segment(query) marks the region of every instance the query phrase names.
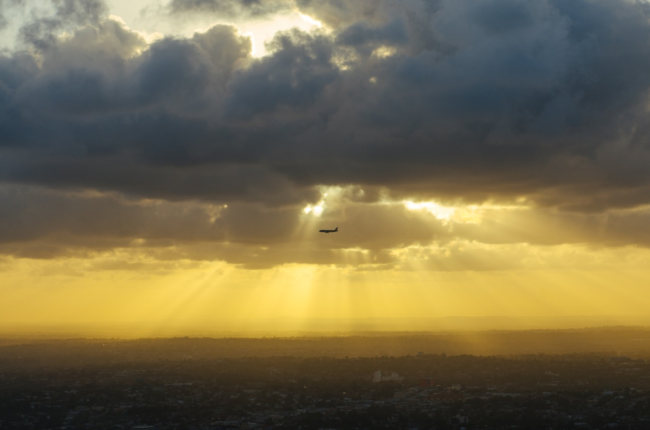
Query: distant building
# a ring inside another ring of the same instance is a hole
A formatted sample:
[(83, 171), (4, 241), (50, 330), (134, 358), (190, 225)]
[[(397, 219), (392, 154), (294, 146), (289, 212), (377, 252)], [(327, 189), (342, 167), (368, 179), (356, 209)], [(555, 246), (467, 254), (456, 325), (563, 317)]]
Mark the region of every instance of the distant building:
[(374, 372), (373, 376), (372, 381), (376, 383), (390, 381), (396, 381), (398, 382), (403, 380), (404, 378), (399, 376), (396, 372), (386, 372), (379, 370), (375, 372)]

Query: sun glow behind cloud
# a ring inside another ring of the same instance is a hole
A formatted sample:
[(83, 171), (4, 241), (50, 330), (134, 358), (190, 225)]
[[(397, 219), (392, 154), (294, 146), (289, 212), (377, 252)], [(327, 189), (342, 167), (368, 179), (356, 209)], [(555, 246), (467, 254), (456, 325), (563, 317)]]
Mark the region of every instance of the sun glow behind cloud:
[(456, 208), (450, 207), (446, 207), (436, 203), (432, 202), (425, 202), (415, 203), (411, 201), (406, 201), (405, 205), (408, 209), (413, 211), (418, 210), (427, 210), (438, 219), (449, 222), (448, 221), (452, 218), (456, 212)]
[(324, 209), (324, 201), (323, 203), (322, 201), (317, 204), (312, 206), (313, 205), (309, 205), (304, 208), (304, 213), (307, 214), (314, 214), (312, 215), (318, 216), (322, 215), (322, 213)]
[(239, 28), (242, 33), (252, 37), (253, 45), (253, 55), (256, 57), (262, 57), (268, 54), (266, 44), (279, 32), (297, 28), (306, 31), (322, 27), (314, 21), (307, 20), (308, 16), (297, 13), (289, 15), (274, 17), (271, 19), (233, 23)]
[[(359, 187), (321, 187), (321, 200), (298, 211), (302, 214), (290, 244), (256, 246), (255, 255), (278, 255), (284, 248), (297, 250), (300, 258), (311, 256), (302, 263), (277, 263), (254, 270), (224, 261), (211, 249), (218, 246), (177, 242), (168, 246), (144, 237), (131, 240), (131, 247), (46, 260), (9, 258), (0, 261), (5, 301), (0, 306), (0, 323), (111, 321), (159, 321), (162, 326), (179, 329), (200, 320), (206, 330), (242, 327), (273, 330), (263, 323), (241, 322), (257, 318), (289, 318), (298, 319), (282, 329), (309, 329), (300, 322), (310, 318), (404, 318), (408, 317), (506, 315), (600, 315), (641, 314), (650, 297), (642, 290), (650, 275), (641, 269), (650, 251), (636, 248), (592, 248), (580, 244), (545, 246), (523, 243), (520, 239), (508, 244), (507, 236), (500, 236), (502, 244), (450, 238), (421, 240), (409, 245), (398, 242), (387, 249), (375, 249), (371, 242), (361, 246), (352, 242), (372, 219), (385, 211), (394, 215), (391, 221), (412, 230), (417, 223), (451, 233), (466, 226), (480, 234), (491, 231), (502, 219), (516, 227), (513, 216), (525, 215), (533, 209), (517, 205), (445, 205), (435, 202), (398, 201), (383, 197), (373, 202), (363, 203), (366, 193)], [(130, 207), (150, 208), (170, 218), (176, 209), (183, 218), (204, 212), (206, 226), (218, 227), (229, 218), (238, 205), (205, 205), (190, 210), (186, 203), (169, 206), (165, 202), (148, 201), (143, 203), (125, 202)], [(341, 222), (341, 231), (335, 235), (319, 235), (320, 222)], [(101, 201), (107, 197), (100, 193), (80, 193), (67, 196)], [(381, 240), (395, 227), (388, 221), (376, 235)], [(619, 281), (627, 284), (626, 294), (616, 294), (613, 288)], [(158, 329), (152, 325), (141, 335), (154, 335)], [(308, 263), (309, 259), (328, 258), (330, 262)], [(238, 248), (230, 244), (231, 254)]]
[(298, 12), (300, 18), (311, 25), (320, 28), (324, 27), (323, 26), (323, 24), (319, 21), (307, 15)]
[(308, 32), (317, 29), (323, 29), (322, 23), (308, 16), (298, 12), (294, 12), (290, 14), (273, 16), (263, 19), (251, 19), (243, 21), (238, 20), (220, 21), (212, 21), (199, 28), (189, 28), (183, 33), (189, 36), (195, 32), (203, 32), (215, 25), (220, 24), (235, 25), (241, 34), (251, 38), (252, 46), (252, 56), (258, 58), (268, 55), (267, 44), (280, 32), (293, 29), (297, 29)]
[[(472, 1), (443, 2), (435, 11), (410, 11), (411, 3), (376, 2), (374, 9), (360, 3), (303, 4), (305, 11), (280, 3), (238, 3), (220, 2), (177, 2), (195, 10), (175, 16), (163, 7), (143, 9), (146, 2), (117, 2), (115, 13), (81, 19), (78, 12), (59, 26), (68, 10), (23, 34), (35, 38), (32, 48), (2, 57), (0, 75), (11, 77), (0, 111), (21, 113), (19, 121), (6, 124), (15, 143), (1, 149), (0, 222), (0, 322), (158, 321), (181, 325), (198, 318), (216, 325), (219, 319), (470, 316), (500, 315), (643, 314), (650, 301), (645, 289), (650, 245), (645, 118), (646, 100), (631, 95), (647, 94), (645, 51), (625, 44), (628, 57), (618, 57), (619, 34), (646, 35), (648, 22), (633, 2), (589, 2), (576, 6), (587, 18), (593, 4), (627, 11), (611, 17), (614, 31), (603, 33), (578, 11), (569, 19), (550, 2), (517, 2), (532, 24), (500, 31), (501, 21), (481, 17), (468, 32), (465, 24), (483, 16), (498, 17), (515, 3), (497, 0), (491, 14), (477, 14)], [(591, 49), (567, 36), (574, 22), (582, 32), (586, 27), (617, 62), (599, 62)], [(265, 43), (292, 27), (303, 31), (288, 33), (267, 51)], [(613, 101), (584, 107), (581, 100), (597, 100), (610, 93)], [(640, 79), (610, 80), (641, 69)], [(337, 234), (318, 234), (318, 229), (338, 227)], [(522, 58), (526, 60), (515, 76), (508, 75)], [(622, 143), (606, 136), (627, 136)]]
[(180, 34), (189, 38), (194, 32), (202, 32), (216, 24), (225, 24), (237, 26), (241, 34), (251, 37), (252, 43), (252, 56), (259, 58), (268, 54), (265, 44), (271, 40), (278, 32), (295, 28), (305, 31), (311, 31), (317, 29), (324, 29), (323, 23), (312, 17), (298, 10), (291, 10), (287, 12), (258, 18), (239, 19), (232, 17), (225, 19), (217, 19), (211, 14), (202, 14), (194, 15), (189, 18), (176, 21), (167, 17), (163, 19), (156, 15), (157, 11), (150, 0), (112, 0), (111, 5), (114, 16), (134, 28), (144, 27), (155, 37), (164, 34)]

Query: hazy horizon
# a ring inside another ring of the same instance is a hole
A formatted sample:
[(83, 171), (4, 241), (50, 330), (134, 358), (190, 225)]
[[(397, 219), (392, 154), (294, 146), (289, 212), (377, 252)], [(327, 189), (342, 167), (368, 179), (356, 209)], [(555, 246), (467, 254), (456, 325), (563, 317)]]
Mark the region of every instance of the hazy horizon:
[(611, 329), (634, 330), (650, 330), (650, 316), (614, 316), (605, 318), (593, 316), (539, 317), (501, 317), (497, 316), (475, 317), (451, 317), (438, 318), (352, 318), (348, 319), (326, 318), (303, 319), (286, 317), (270, 318), (186, 322), (181, 324), (167, 324), (149, 321), (111, 322), (88, 322), (81, 324), (50, 324), (44, 325), (21, 323), (0, 325), (0, 338), (41, 338), (45, 339), (74, 338), (102, 338), (131, 339), (146, 338), (203, 337), (214, 338), (235, 337), (256, 338), (273, 337), (354, 336), (435, 335), (447, 333), (481, 333), (495, 331), (510, 332), (523, 331), (604, 330)]

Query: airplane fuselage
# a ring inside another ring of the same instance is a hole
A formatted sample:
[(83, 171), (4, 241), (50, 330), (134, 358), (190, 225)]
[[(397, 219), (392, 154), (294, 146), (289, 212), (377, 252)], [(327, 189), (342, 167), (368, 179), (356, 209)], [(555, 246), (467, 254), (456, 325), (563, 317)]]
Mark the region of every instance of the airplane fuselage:
[(338, 231), (338, 226), (336, 229), (332, 230), (322, 229), (324, 230), (319, 230), (320, 233), (325, 233), (329, 234), (330, 233), (334, 233)]

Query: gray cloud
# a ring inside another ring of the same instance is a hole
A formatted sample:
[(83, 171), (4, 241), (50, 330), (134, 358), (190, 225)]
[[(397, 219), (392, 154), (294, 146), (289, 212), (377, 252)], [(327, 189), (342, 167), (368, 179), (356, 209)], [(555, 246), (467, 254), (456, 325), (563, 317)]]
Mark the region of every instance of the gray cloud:
[[(649, 125), (646, 106), (650, 80), (650, 22), (646, 3), (623, 0), (485, 0), (318, 2), (299, 0), (295, 6), (330, 26), (329, 32), (292, 30), (278, 34), (270, 44), (268, 57), (251, 58), (251, 41), (231, 26), (219, 25), (187, 38), (169, 36), (153, 42), (109, 17), (104, 3), (56, 0), (51, 15), (35, 17), (20, 33), (32, 48), (0, 55), (0, 181), (6, 184), (25, 184), (57, 190), (98, 190), (135, 198), (229, 204), (228, 228), (205, 240), (220, 243), (229, 240), (243, 247), (286, 246), (287, 251), (265, 259), (284, 262), (299, 258), (285, 240), (300, 222), (299, 210), (320, 200), (319, 185), (356, 185), (375, 194), (351, 205), (346, 216), (325, 218), (352, 232), (312, 261), (333, 261), (337, 249), (361, 247), (380, 253), (395, 247), (454, 239), (537, 244), (582, 243), (647, 246), (645, 216), (629, 215), (614, 229), (615, 210), (648, 205), (650, 181)], [(375, 207), (380, 189), (394, 199), (437, 199), (450, 202), (511, 201), (525, 195), (538, 209), (523, 219), (486, 219), (493, 234), (460, 224), (451, 234), (440, 222), (425, 222), (399, 209)], [(19, 215), (30, 209), (17, 203), (2, 212), (13, 227), (3, 235), (15, 243), (43, 240), (58, 231), (85, 238), (103, 227), (91, 223), (85, 232), (37, 217), (23, 225), (39, 224), (38, 229), (20, 228)], [(286, 2), (173, 2), (169, 6), (178, 11), (209, 9), (223, 14), (267, 14), (294, 6)], [(132, 240), (141, 230), (119, 231), (116, 226), (105, 231), (116, 240)], [(125, 210), (116, 212), (113, 221), (134, 218), (131, 227), (150, 223)], [(543, 237), (531, 233), (554, 223), (551, 218), (566, 227)], [(593, 234), (604, 218), (610, 220), (605, 233)], [(173, 234), (168, 240), (191, 241), (191, 234)], [(532, 227), (515, 233), (507, 228), (518, 223)], [(378, 238), (371, 234), (376, 228), (386, 233)], [(164, 240), (150, 231), (151, 240)]]
[[(356, 198), (352, 189), (330, 202), (321, 217), (305, 214), (301, 208), (270, 208), (254, 203), (218, 205), (198, 201), (184, 202), (132, 199), (110, 193), (55, 191), (33, 186), (2, 186), (0, 190), (0, 255), (40, 259), (63, 257), (91, 258), (115, 250), (128, 251), (158, 261), (184, 260), (205, 261), (219, 260), (253, 269), (296, 263), (344, 266), (362, 269), (412, 269), (411, 260), (419, 262), (414, 268), (440, 271), (473, 270), (499, 270), (529, 266), (531, 257), (528, 245), (542, 247), (541, 253), (556, 264), (562, 261), (543, 249), (550, 246), (571, 245), (595, 249), (605, 247), (650, 246), (650, 210), (613, 211), (603, 214), (570, 214), (544, 209), (481, 209), (479, 219), (469, 222), (460, 217), (440, 221), (426, 211), (413, 211), (398, 203), (369, 203)], [(318, 228), (339, 226), (340, 234), (324, 235), (318, 233)]]
[(278, 35), (270, 45), (275, 54), (254, 63), (243, 73), (237, 74), (231, 83), (230, 90), (225, 106), (227, 118), (251, 119), (259, 114), (273, 112), (281, 108), (290, 108), (294, 109), (309, 108), (317, 102), (326, 87), (337, 80), (339, 73), (332, 60), (333, 50), (330, 40), (323, 36), (312, 36), (299, 31), (294, 31)]
[[(195, 251), (192, 258), (209, 259), (218, 251), (219, 258), (240, 263), (242, 259), (236, 255), (262, 254), (261, 264), (290, 263), (301, 254), (308, 254), (305, 258), (313, 262), (324, 263), (336, 262), (333, 251), (357, 247), (380, 252), (397, 246), (428, 242), (435, 237), (447, 237), (448, 233), (441, 223), (424, 219), (407, 211), (401, 206), (371, 205), (351, 202), (327, 212), (325, 219), (318, 220), (304, 214), (302, 208), (269, 208), (259, 204), (249, 203), (218, 205), (197, 202), (170, 202), (163, 200), (126, 199), (121, 195), (90, 192), (62, 192), (28, 186), (5, 186), (0, 188), (0, 245), (5, 246), (5, 252), (27, 255), (29, 249), (38, 257), (44, 241), (49, 253), (58, 247), (64, 254), (75, 248), (88, 251), (131, 247), (136, 240), (154, 247), (189, 244), (212, 244), (212, 248), (206, 245), (202, 249), (203, 255)], [(323, 242), (317, 231), (316, 221), (326, 224), (335, 222), (349, 234), (334, 241)], [(238, 251), (231, 258), (225, 251), (231, 248)], [(383, 235), (377, 235), (375, 231), (383, 227)]]
[[(106, 4), (103, 0), (49, 0), (49, 4), (53, 9), (53, 13), (41, 15), (38, 11), (32, 10), (32, 19), (20, 29), (21, 40), (38, 49), (44, 49), (56, 42), (55, 37), (57, 31), (70, 29), (88, 24), (97, 24), (107, 16), (108, 12), (108, 8)], [(23, 2), (27, 4), (33, 3), (28, 0)]]
[(243, 18), (254, 17), (263, 17), (288, 11), (293, 9), (296, 6), (292, 0), (171, 0), (167, 6), (168, 13), (173, 15), (184, 14), (195, 14), (199, 13), (203, 14), (207, 13), (215, 15), (217, 17), (229, 18), (238, 17)]

